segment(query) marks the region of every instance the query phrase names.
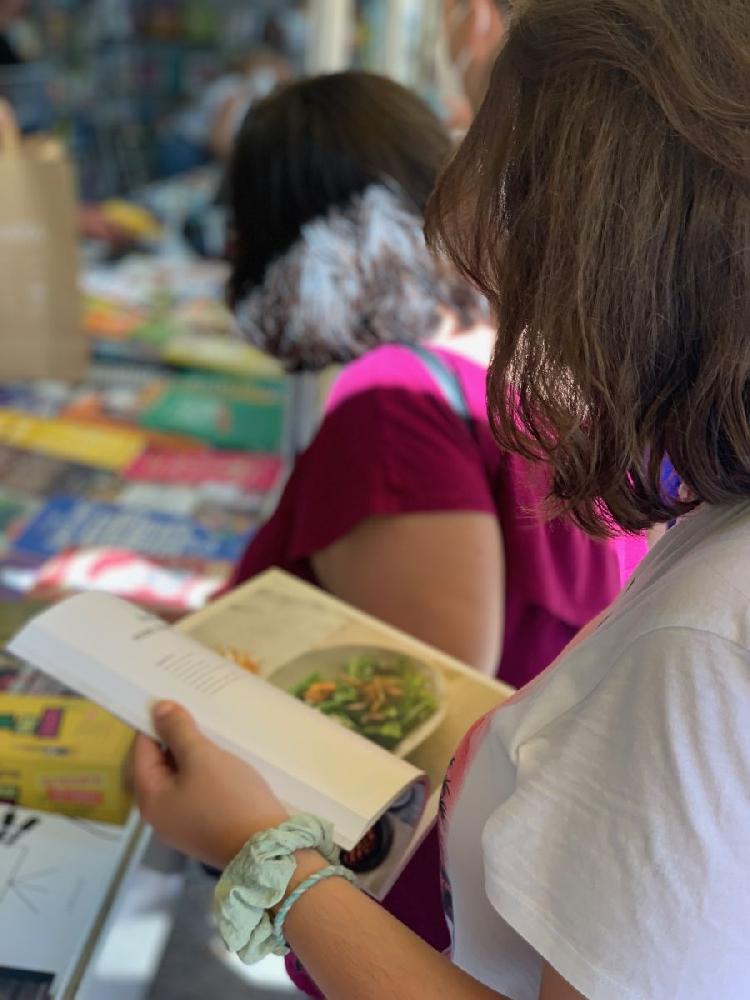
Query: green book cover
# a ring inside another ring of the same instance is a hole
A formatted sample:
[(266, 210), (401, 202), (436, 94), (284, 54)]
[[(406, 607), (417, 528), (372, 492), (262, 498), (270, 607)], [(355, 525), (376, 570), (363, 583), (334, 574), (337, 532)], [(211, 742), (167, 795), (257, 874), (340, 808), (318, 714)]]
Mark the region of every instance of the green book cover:
[(167, 385), (162, 395), (139, 416), (139, 423), (146, 428), (190, 436), (216, 447), (244, 451), (278, 452), (281, 446), (284, 409), (283, 400), (278, 393), (252, 386), (193, 381), (189, 380), (183, 383), (178, 380)]

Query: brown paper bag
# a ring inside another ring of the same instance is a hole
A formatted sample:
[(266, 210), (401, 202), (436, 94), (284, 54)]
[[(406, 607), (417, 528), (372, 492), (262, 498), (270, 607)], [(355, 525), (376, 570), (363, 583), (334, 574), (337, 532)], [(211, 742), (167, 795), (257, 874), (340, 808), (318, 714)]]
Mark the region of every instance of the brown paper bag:
[(77, 196), (72, 166), (61, 145), (50, 138), (21, 139), (10, 107), (0, 101), (0, 381), (40, 378), (78, 379), (84, 373), (87, 357), (87, 345), (83, 330), (78, 268)]

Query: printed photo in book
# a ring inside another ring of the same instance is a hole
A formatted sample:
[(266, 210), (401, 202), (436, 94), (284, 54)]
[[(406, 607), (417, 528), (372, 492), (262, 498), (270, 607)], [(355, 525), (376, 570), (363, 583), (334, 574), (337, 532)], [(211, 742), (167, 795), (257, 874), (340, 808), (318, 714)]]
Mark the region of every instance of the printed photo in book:
[(169, 629), (163, 621), (109, 595), (86, 594), (59, 604), (27, 625), (10, 645), (11, 651), (138, 729), (151, 733), (150, 706), (162, 697), (185, 704), (211, 739), (256, 767), (292, 811), (316, 813), (333, 824), (337, 841), (368, 892), (382, 899), (436, 818), (443, 777), (458, 744), (470, 725), (506, 699), (510, 690), (396, 630), (279, 571), (269, 571)]

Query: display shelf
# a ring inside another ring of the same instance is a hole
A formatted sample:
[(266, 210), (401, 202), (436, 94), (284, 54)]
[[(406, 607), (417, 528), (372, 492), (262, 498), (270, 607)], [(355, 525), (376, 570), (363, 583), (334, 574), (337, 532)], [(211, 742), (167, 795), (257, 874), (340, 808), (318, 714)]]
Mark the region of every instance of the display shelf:
[(238, 55), (262, 42), (268, 19), (283, 12), (292, 2), (258, 0), (250, 5), (244, 0), (33, 0), (27, 22), (33, 25), (41, 58), (0, 72), (0, 95), (12, 100), (24, 131), (55, 131), (67, 138), (79, 164), (83, 198), (95, 200), (129, 192), (155, 175), (158, 136), (168, 119), (195, 97)]

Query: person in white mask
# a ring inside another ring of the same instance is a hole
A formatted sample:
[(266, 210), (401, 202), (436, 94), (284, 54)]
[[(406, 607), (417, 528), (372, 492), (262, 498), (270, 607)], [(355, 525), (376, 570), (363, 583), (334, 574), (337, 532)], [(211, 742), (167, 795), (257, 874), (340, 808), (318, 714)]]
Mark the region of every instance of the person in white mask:
[(183, 109), (170, 124), (161, 139), (158, 152), (158, 168), (160, 174), (166, 176), (195, 168), (213, 160), (226, 161), (231, 154), (235, 138), (245, 116), (254, 103), (268, 96), (278, 85), (292, 78), (292, 67), (283, 55), (268, 48), (256, 48), (238, 60), (235, 66), (220, 75), (204, 89), (198, 100)]
[(443, 38), (438, 60), (438, 74), (449, 126), (461, 133), (467, 129), (486, 92), (492, 65), (505, 36), (511, 9), (510, 0), (443, 0)]

